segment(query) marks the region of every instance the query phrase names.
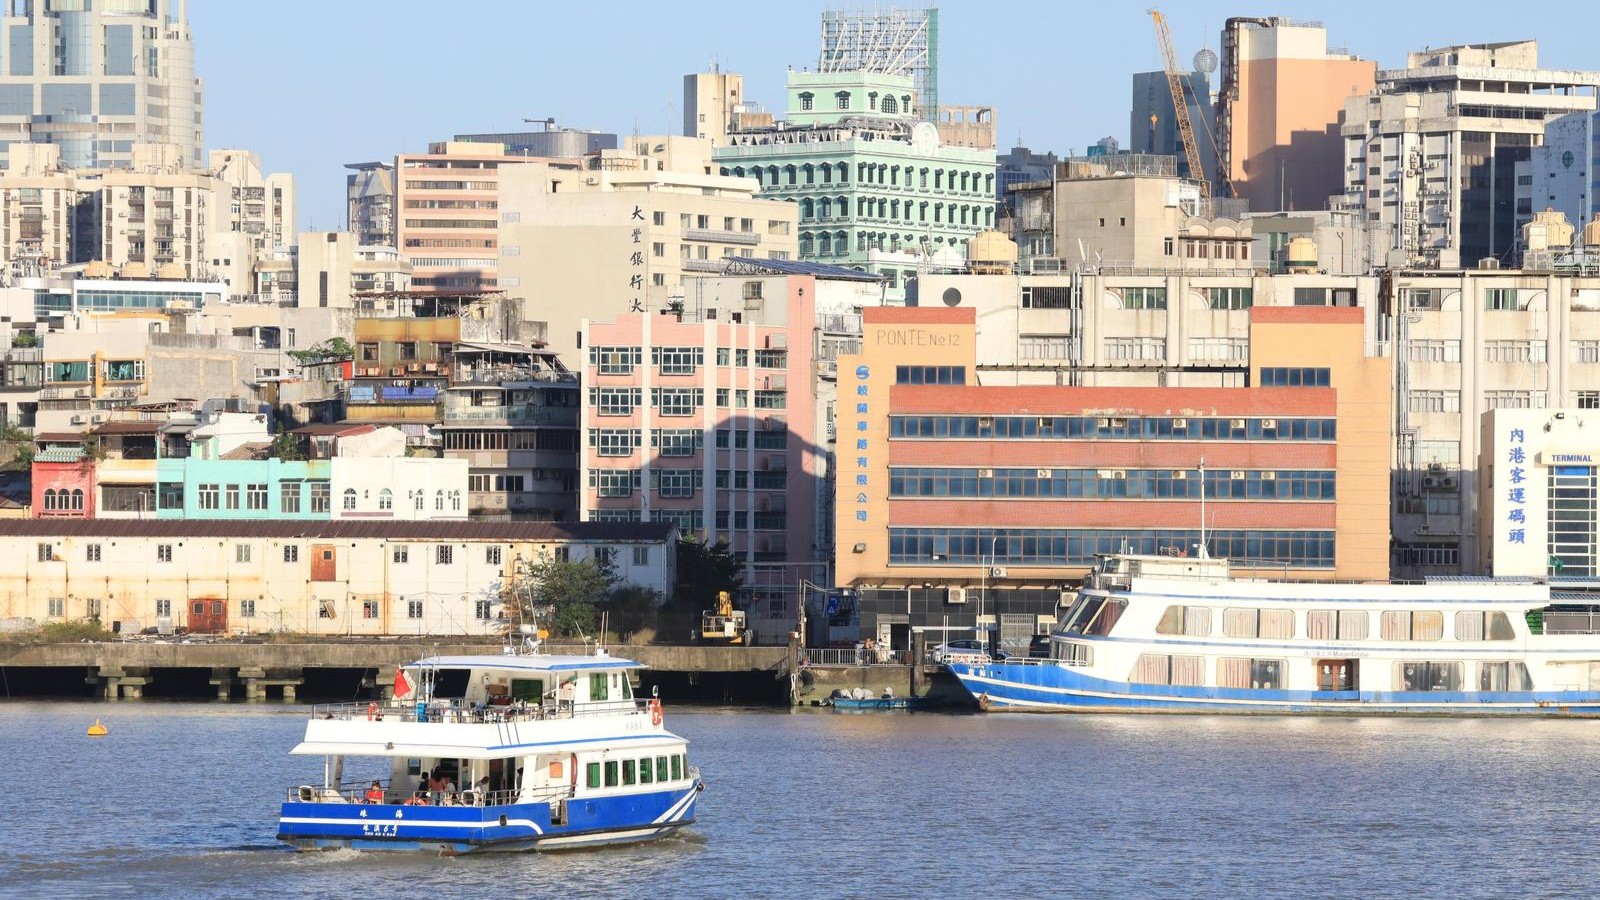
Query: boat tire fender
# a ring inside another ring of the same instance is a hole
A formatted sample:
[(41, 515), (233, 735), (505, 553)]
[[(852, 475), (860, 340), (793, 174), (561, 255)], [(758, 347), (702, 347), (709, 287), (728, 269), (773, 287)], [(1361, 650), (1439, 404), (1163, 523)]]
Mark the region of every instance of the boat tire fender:
[(662, 706), (659, 699), (652, 699), (649, 703), (650, 714), (652, 725), (657, 726), (662, 725), (663, 717)]

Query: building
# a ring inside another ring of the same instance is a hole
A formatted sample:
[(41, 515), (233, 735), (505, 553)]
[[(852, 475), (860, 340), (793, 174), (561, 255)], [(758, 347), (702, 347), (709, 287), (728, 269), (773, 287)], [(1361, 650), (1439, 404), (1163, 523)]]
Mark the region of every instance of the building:
[(1569, 223), (1579, 227), (1593, 220), (1599, 210), (1600, 166), (1592, 162), (1600, 157), (1600, 112), (1577, 112), (1550, 119), (1545, 126), (1542, 144), (1533, 148), (1528, 163), (1516, 166), (1518, 194), (1516, 210), (1518, 226), (1530, 220), (1535, 213), (1548, 209), (1563, 213)]
[(1596, 460), (1600, 458), (1600, 442), (1586, 425), (1600, 426), (1600, 411), (1567, 407), (1540, 409), (1495, 409), (1483, 414), (1478, 489), (1478, 572), (1498, 577), (1550, 578), (1553, 583), (1568, 579), (1591, 583), (1600, 573), (1600, 492), (1597, 488)]
[(357, 521), (298, 522), (243, 519), (126, 522), (100, 519), (13, 519), (0, 524), (0, 617), (49, 622), (97, 620), (124, 634), (164, 625), (214, 633), (290, 632), (329, 635), (494, 635), (504, 632), (504, 592), (524, 585), (533, 562), (553, 558), (606, 561), (622, 583), (668, 594), (676, 584), (675, 532), (666, 524), (520, 523)]
[(910, 77), (915, 94), (914, 106), (922, 120), (932, 123), (939, 108), (939, 23), (937, 7), (916, 9), (828, 10), (822, 13), (821, 47), (816, 72), (829, 74), (857, 72)]
[(258, 154), (247, 150), (225, 149), (210, 151), (212, 185), (206, 217), (207, 232), (205, 248), (209, 261), (209, 271), (227, 280), (239, 296), (252, 293), (252, 268), (255, 262), (276, 248), (293, 243), (297, 225), (296, 191), (292, 175), (285, 173), (265, 173)]
[(1549, 121), (1575, 112), (1595, 112), (1600, 72), (1539, 69), (1536, 41), (1516, 42), (1437, 48), (1409, 54), (1405, 69), (1378, 72), (1377, 87), (1347, 100), (1342, 131), (1346, 169), (1340, 207), (1360, 211), (1373, 225), (1373, 259), (1384, 266), (1450, 269), (1475, 266), (1483, 259), (1515, 264), (1519, 219), (1516, 209), (1518, 163), (1527, 164)]
[(1136, 73), (1132, 76), (1132, 105), (1130, 113), (1130, 139), (1128, 147), (1130, 153), (1173, 156), (1178, 160), (1177, 176), (1215, 184), (1216, 168), (1214, 109), (1211, 103), (1209, 72), (1196, 70), (1179, 76), (1197, 145), (1203, 173), (1190, 172), (1177, 121), (1168, 78), (1164, 71)]
[(396, 245), (394, 166), (380, 161), (345, 165), (351, 172), (346, 178), (347, 202), (347, 229), (356, 234), (359, 245), (385, 245), (392, 246)]
[(507, 154), (503, 144), (454, 142), (431, 143), (426, 154), (402, 154), (396, 157), (394, 204), (396, 247), (413, 262), (413, 287), (421, 292), (444, 293), (492, 290), (497, 286), (499, 255), (496, 230), (500, 221), (499, 188), (503, 167), (538, 161), (553, 169), (578, 169), (579, 161), (547, 159)]
[(407, 292), (411, 287), (412, 264), (393, 247), (360, 243), (360, 235), (353, 232), (302, 232), (293, 246), (279, 248), (258, 261), (252, 274), (255, 300), (275, 305), (349, 309), (356, 307), (359, 295), (374, 292)]
[(993, 151), (997, 149), (996, 134), (997, 125), (994, 107), (981, 105), (944, 105), (939, 108), (936, 120), (940, 144), (947, 147), (963, 147), (981, 150)]
[(1341, 157), (1340, 122), (1347, 98), (1368, 93), (1375, 83), (1376, 64), (1327, 45), (1327, 33), (1320, 25), (1294, 22), (1282, 17), (1263, 18), (1234, 17), (1227, 20), (1222, 37), (1221, 76), (1215, 120), (1219, 160), (1218, 169), (1233, 188), (1231, 196), (1243, 198), (1256, 210), (1324, 209), (1329, 197), (1343, 191), (1346, 161)]
[(730, 144), (713, 152), (722, 173), (758, 181), (762, 197), (792, 201), (799, 207), (799, 259), (859, 267), (889, 275), (895, 291), (917, 272), (915, 264), (872, 267), (872, 251), (902, 252), (929, 257), (950, 246), (960, 253), (970, 235), (995, 225), (995, 156), (993, 150), (943, 146), (934, 123), (921, 121), (910, 77), (853, 72), (819, 73), (791, 72), (788, 77), (788, 118), (769, 127), (743, 129), (730, 136)]
[(722, 146), (727, 143), (728, 133), (733, 129), (737, 112), (744, 101), (744, 83), (742, 74), (721, 71), (719, 66), (713, 65), (710, 72), (689, 74), (684, 76), (683, 122), (682, 135), (709, 140), (712, 146)]
[(840, 426), (854, 443), (841, 457), (837, 504), (837, 586), (855, 591), (861, 633), (905, 647), (914, 628), (943, 636), (988, 625), (1008, 644), (1050, 627), (1065, 593), (1100, 552), (1197, 553), (1230, 558), (1238, 569), (1287, 577), (1381, 579), (1388, 576), (1389, 365), (1366, 353), (1362, 311), (1353, 309), (1259, 308), (1251, 319), (1250, 388), (1119, 388), (986, 386), (977, 367), (976, 317), (972, 309), (866, 309), (861, 355), (838, 360), (857, 402)]
[(582, 171), (567, 171), (537, 163), (504, 169), (501, 174), (501, 220), (497, 235), (501, 288), (528, 298), (526, 315), (547, 323), (550, 346), (562, 353), (577, 353), (580, 324), (583, 318), (605, 319), (633, 311), (656, 311), (683, 296), (685, 275), (723, 271), (728, 257), (794, 258), (798, 254), (796, 205), (758, 198), (755, 181), (714, 173), (709, 140), (668, 136), (630, 138), (623, 149), (593, 156)]
[(882, 303), (882, 281), (854, 270), (783, 261), (740, 260), (737, 274), (694, 277), (685, 298), (689, 305), (677, 316), (628, 312), (609, 322), (586, 321), (583, 344), (587, 349), (580, 506), (588, 521), (672, 521), (682, 532), (725, 544), (745, 564), (741, 605), (763, 640), (794, 629), (796, 589), (802, 580), (825, 585), (832, 553), (832, 466), (836, 404), (836, 358), (859, 350), (860, 309)]
[(97, 259), (121, 266), (137, 262), (164, 279), (184, 280), (208, 275), (205, 245), (215, 181), (208, 171), (185, 167), (179, 144), (147, 145), (135, 145), (128, 168), (106, 172), (98, 178), (97, 219), (104, 226)]
[(543, 129), (536, 131), (507, 132), (457, 135), (452, 139), (457, 142), (499, 144), (504, 154), (551, 158), (563, 158), (574, 159), (618, 147), (618, 136), (613, 133), (556, 126), (554, 119), (542, 120)]
[(195, 73), (195, 53), (187, 19), (187, 0), (102, 0), (92, 3), (69, 0), (32, 0), (23, 3), (9, 2), (2, 22), (5, 61), (0, 73), (0, 125), (7, 130), (6, 147), (24, 143), (48, 143), (60, 146), (62, 163), (73, 169), (125, 168), (134, 165), (134, 146), (144, 142), (176, 145), (181, 166), (203, 170), (203, 85)]

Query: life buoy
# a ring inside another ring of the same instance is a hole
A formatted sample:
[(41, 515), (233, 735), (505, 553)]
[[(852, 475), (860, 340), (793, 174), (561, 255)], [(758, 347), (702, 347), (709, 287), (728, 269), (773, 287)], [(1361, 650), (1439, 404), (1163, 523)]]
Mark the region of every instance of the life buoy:
[(366, 716), (369, 721), (374, 720), (378, 713), (378, 706), (375, 701), (370, 701), (366, 711)]
[(658, 726), (662, 724), (663, 718), (662, 706), (658, 699), (652, 699), (649, 704), (652, 725)]

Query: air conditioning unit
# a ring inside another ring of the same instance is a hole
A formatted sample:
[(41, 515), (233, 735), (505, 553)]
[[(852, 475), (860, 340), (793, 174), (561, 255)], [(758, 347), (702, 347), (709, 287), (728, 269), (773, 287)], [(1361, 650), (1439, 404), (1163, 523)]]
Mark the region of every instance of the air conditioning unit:
[(967, 601), (967, 589), (962, 587), (954, 587), (947, 590), (946, 602), (950, 604), (965, 604)]
[(1432, 476), (1425, 476), (1422, 480), (1422, 486), (1425, 490), (1438, 488), (1444, 479)]
[(1452, 476), (1447, 476), (1439, 479), (1440, 485), (1444, 490), (1459, 490), (1459, 479)]
[(1108, 418), (1097, 418), (1096, 423), (1098, 428), (1111, 428), (1111, 420)]
[(1230, 422), (1230, 427), (1234, 429), (1244, 429), (1246, 426), (1246, 420), (1242, 419), (1232, 419)]
[(591, 186), (599, 185), (599, 180), (597, 176), (589, 176), (584, 179), (584, 184)]
[(989, 569), (989, 577), (995, 579), (1002, 579), (1008, 577), (1008, 570), (1004, 567), (994, 566)]
[(994, 469), (979, 469), (977, 473), (977, 477), (982, 478), (994, 478)]
[(1231, 480), (1244, 480), (1246, 476), (1245, 472), (1241, 470), (1233, 470), (1230, 474)]
[(1051, 477), (1052, 470), (1048, 469), (1036, 469), (1036, 477), (1040, 479), (1047, 479)]
[(79, 388), (74, 391), (74, 397), (79, 398), (87, 398), (89, 395), (89, 389), (85, 388)]
[(1187, 429), (1187, 418), (1176, 418), (1172, 420), (1171, 427), (1174, 429)]
[(75, 425), (81, 425), (85, 424), (85, 418), (80, 415), (70, 416), (70, 424)]
[(1259, 474), (1262, 481), (1274, 481), (1276, 478), (1276, 473), (1272, 471), (1264, 471)]
[(766, 381), (768, 390), (786, 390), (787, 386), (787, 382), (786, 375), (773, 375), (767, 377)]
[(90, 420), (91, 424), (100, 424), (104, 422), (105, 418), (103, 414), (95, 414), (90, 416)]
[(1276, 430), (1277, 424), (1275, 419), (1264, 419), (1261, 426), (1263, 430)]
[(1183, 470), (1176, 470), (1171, 473), (1174, 480), (1187, 480), (1187, 471)]

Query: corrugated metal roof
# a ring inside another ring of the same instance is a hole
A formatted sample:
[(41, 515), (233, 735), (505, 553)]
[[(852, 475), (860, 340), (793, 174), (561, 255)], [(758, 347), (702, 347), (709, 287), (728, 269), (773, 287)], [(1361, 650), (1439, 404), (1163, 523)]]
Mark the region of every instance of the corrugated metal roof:
[(272, 446), (270, 442), (246, 442), (223, 454), (220, 458), (224, 460), (259, 460), (268, 458), (268, 452)]
[(762, 259), (752, 257), (733, 256), (724, 258), (730, 264), (726, 273), (731, 275), (746, 274), (742, 269), (761, 274), (790, 275), (810, 275), (830, 280), (865, 281), (886, 281), (888, 276), (875, 274), (841, 266), (807, 261)]
[(493, 522), (458, 520), (414, 521), (331, 520), (317, 521), (225, 519), (213, 520), (189, 519), (0, 519), (0, 537), (127, 537), (138, 536), (183, 538), (234, 537), (300, 539), (352, 539), (518, 541), (665, 541), (675, 529), (670, 523), (526, 522)]
[(360, 424), (344, 423), (313, 423), (292, 430), (291, 433), (313, 435), (317, 436), (326, 435), (344, 436), (364, 433), (374, 430), (376, 426), (364, 423)]
[(114, 421), (102, 424), (92, 429), (94, 433), (104, 435), (120, 435), (157, 434), (165, 423), (150, 421)]
[(554, 351), (525, 344), (520, 344), (460, 341), (455, 346), (458, 351), (463, 349), (471, 351), (494, 352), (540, 356), (552, 356), (556, 355)]

